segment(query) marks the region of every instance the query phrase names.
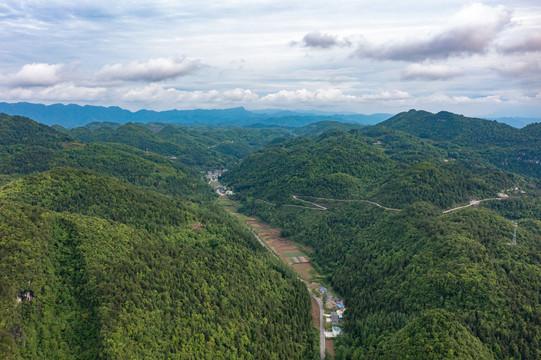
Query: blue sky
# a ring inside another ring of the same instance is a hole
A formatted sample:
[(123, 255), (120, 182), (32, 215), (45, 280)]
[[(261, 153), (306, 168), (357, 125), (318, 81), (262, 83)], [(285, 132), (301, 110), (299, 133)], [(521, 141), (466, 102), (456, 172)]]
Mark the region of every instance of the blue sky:
[(70, 103), (119, 106), (133, 110), (144, 108), (160, 110), (176, 109), (245, 107), (249, 109), (275, 108), (370, 113), (382, 112), (393, 113), (413, 108), (431, 111), (446, 110), (472, 116), (510, 116), (541, 117), (541, 2), (531, 0), (487, 1), (483, 2), (410, 0), (406, 2), (376, 1), (222, 1), (50, 1), (3, 0), (0, 7), (0, 101), (11, 102)]

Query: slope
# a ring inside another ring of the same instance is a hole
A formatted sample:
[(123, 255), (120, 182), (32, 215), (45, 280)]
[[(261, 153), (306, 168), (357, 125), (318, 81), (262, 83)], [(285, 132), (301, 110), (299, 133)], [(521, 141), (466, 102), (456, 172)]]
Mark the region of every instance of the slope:
[[(0, 189), (0, 357), (8, 359), (29, 358), (196, 358), (207, 359), (244, 358), (248, 359), (315, 358), (317, 338), (311, 324), (309, 297), (304, 287), (287, 268), (267, 254), (244, 227), (213, 204), (211, 193), (190, 171), (184, 172), (163, 157), (123, 145), (96, 144), (75, 146), (57, 146), (59, 133), (51, 129), (46, 140), (39, 144), (52, 155), (39, 167), (40, 158), (29, 158), (23, 169), (3, 156), (0, 168), (8, 170), (11, 178)], [(3, 151), (10, 156), (16, 156), (31, 146), (12, 141)], [(17, 134), (17, 121), (9, 127)], [(38, 134), (50, 131), (39, 126)], [(188, 198), (183, 190), (190, 190), (192, 195)]]
[[(315, 139), (299, 138), (268, 146), (250, 156), (223, 177), (242, 202), (242, 211), (279, 227), (285, 237), (312, 247), (311, 260), (327, 277), (333, 288), (344, 297), (347, 308), (343, 325), (345, 336), (337, 340), (335, 349), (337, 359), (438, 358), (534, 359), (541, 356), (538, 344), (541, 340), (541, 311), (539, 295), (541, 291), (541, 219), (540, 193), (534, 184), (539, 178), (527, 178), (497, 169), (483, 152), (491, 147), (506, 148), (495, 139), (477, 147), (455, 143), (468, 137), (457, 133), (443, 140), (425, 139), (380, 125), (347, 132), (328, 132)], [(503, 198), (444, 214), (442, 210), (458, 204), (468, 204), (469, 198)], [(508, 245), (513, 235), (513, 219), (518, 221), (517, 246)], [(318, 209), (290, 198), (292, 194), (302, 195), (301, 199), (321, 205)], [(352, 181), (336, 184), (331, 178), (345, 173)], [(372, 200), (401, 211), (392, 211), (361, 200)], [(467, 160), (454, 154), (471, 154)], [(345, 157), (335, 150), (346, 148)], [(323, 183), (313, 186), (316, 176)], [(496, 195), (506, 189), (506, 195)]]
[(470, 118), (446, 112), (434, 114), (423, 111), (410, 110), (399, 114), (381, 123), (380, 125), (400, 130), (431, 141), (437, 146), (448, 151), (452, 157), (469, 164), (470, 167), (474, 167), (484, 162), (503, 170), (514, 172), (537, 179), (541, 178), (541, 170), (539, 152), (541, 145), (541, 136), (537, 136), (539, 124), (531, 124), (519, 130), (508, 125), (482, 119)]

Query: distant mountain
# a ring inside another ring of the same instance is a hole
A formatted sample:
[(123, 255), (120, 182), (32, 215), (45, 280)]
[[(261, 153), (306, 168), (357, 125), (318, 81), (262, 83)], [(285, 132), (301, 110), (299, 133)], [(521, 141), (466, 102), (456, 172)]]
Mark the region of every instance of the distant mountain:
[(265, 111), (248, 111), (242, 107), (227, 109), (205, 110), (174, 110), (162, 111), (142, 110), (134, 112), (116, 107), (107, 107), (86, 105), (82, 106), (73, 104), (67, 105), (60, 104), (46, 105), (21, 102), (22, 103), (0, 103), (0, 112), (12, 115), (20, 115), (29, 117), (47, 125), (59, 125), (69, 128), (85, 125), (94, 122), (111, 122), (124, 124), (128, 122), (151, 123), (151, 122), (189, 125), (246, 126), (258, 123), (269, 125), (291, 126), (300, 127), (312, 123), (325, 120), (366, 124), (375, 124), (392, 116), (391, 114), (375, 114), (371, 115), (355, 114), (340, 114), (310, 113), (281, 110)]
[(490, 118), (490, 120), (493, 120), (497, 121), (501, 123), (505, 123), (517, 128), (521, 128), (533, 123), (541, 123), (541, 118), (533, 118), (513, 117), (503, 117), (499, 118)]

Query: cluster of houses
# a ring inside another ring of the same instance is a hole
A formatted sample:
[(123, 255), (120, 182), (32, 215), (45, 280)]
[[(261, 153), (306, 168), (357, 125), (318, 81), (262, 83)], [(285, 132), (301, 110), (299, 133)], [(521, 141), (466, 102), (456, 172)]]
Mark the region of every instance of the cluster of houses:
[(223, 185), (220, 185), (216, 187), (215, 190), (218, 194), (223, 196), (224, 195), (232, 195), (234, 194), (233, 191), (229, 190)]
[(228, 170), (229, 169), (224, 169), (222, 170), (218, 170), (206, 171), (205, 176), (208, 180), (211, 185), (215, 183), (213, 186), (215, 190), (218, 194), (223, 196), (226, 195), (234, 195), (233, 191), (227, 189), (224, 185), (220, 184), (216, 184), (219, 180), (223, 173), (227, 172)]
[(331, 323), (331, 331), (325, 331), (325, 338), (334, 338), (341, 334), (342, 332), (341, 328), (338, 326), (341, 320), (346, 309), (344, 305), (344, 300), (338, 297), (334, 297), (332, 293), (322, 286), (317, 289), (319, 293), (326, 297), (326, 308), (332, 310), (330, 313), (324, 313), (326, 323)]
[(222, 175), (224, 173), (228, 171), (228, 169), (224, 169), (222, 170), (216, 170), (208, 171), (206, 172), (205, 177), (209, 180), (209, 184), (211, 182), (217, 182)]

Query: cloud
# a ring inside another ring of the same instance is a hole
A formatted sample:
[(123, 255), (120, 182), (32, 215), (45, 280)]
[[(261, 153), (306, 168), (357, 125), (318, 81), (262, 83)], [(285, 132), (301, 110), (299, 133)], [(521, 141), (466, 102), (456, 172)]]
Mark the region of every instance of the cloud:
[(419, 61), (427, 59), (441, 59), (453, 56), (483, 53), (502, 30), (511, 20), (511, 13), (502, 6), (492, 7), (479, 4), (474, 4), (464, 8), (450, 19), (448, 25), (438, 32), (422, 38), (408, 38), (400, 40), (395, 40), (385, 44), (371, 44), (365, 41), (360, 44), (355, 54), (359, 57), (400, 61)]
[(337, 45), (336, 36), (325, 34), (316, 31), (306, 34), (303, 39), (304, 45), (306, 47), (310, 47), (329, 48)]
[(430, 64), (426, 65), (415, 63), (407, 66), (402, 72), (402, 79), (405, 80), (421, 79), (424, 80), (446, 80), (460, 76), (464, 74), (464, 72), (460, 67), (448, 65), (438, 65)]
[(541, 77), (541, 62), (535, 59), (522, 59), (520, 60), (516, 60), (510, 61), (493, 68), (496, 72), (505, 77), (519, 77), (524, 76)]
[(422, 96), (414, 99), (413, 104), (434, 104), (453, 105), (476, 104), (500, 104), (504, 102), (500, 97), (496, 95), (492, 95), (477, 97), (471, 97), (463, 95), (457, 96), (450, 96), (444, 93), (438, 92), (426, 96)]
[(141, 88), (131, 89), (123, 94), (123, 99), (132, 102), (146, 102), (150, 101), (169, 102), (181, 102), (189, 104), (214, 104), (243, 103), (249, 103), (258, 100), (258, 95), (248, 89), (240, 89), (240, 88), (224, 91), (210, 90), (206, 92), (202, 91), (184, 91), (173, 88), (165, 88), (157, 83), (153, 83)]
[(312, 91), (306, 89), (294, 90), (296, 91), (288, 90), (282, 90), (274, 93), (270, 93), (262, 97), (260, 101), (264, 103), (292, 104), (297, 103), (328, 103), (353, 102), (358, 101), (358, 98), (354, 96), (344, 94), (340, 89), (319, 89)]
[(62, 64), (33, 63), (24, 65), (17, 73), (6, 76), (4, 78), (5, 83), (15, 87), (50, 86), (62, 82), (65, 76), (65, 72), (68, 70), (66, 65)]
[(374, 94), (369, 94), (361, 96), (360, 99), (362, 101), (389, 101), (402, 100), (406, 100), (411, 98), (410, 94), (407, 92), (396, 90), (391, 91), (384, 91)]
[[(337, 36), (329, 34), (318, 32), (320, 31), (315, 31), (306, 34), (302, 40), (302, 46), (309, 48), (317, 48), (326, 49), (337, 46), (338, 47), (346, 47), (351, 46), (351, 42), (345, 39), (341, 40), (338, 40)], [(290, 45), (295, 46), (300, 43), (293, 41)]]
[(509, 54), (516, 53), (541, 52), (541, 32), (528, 34), (523, 38), (516, 38), (500, 46), (499, 49), (502, 53)]
[(143, 102), (150, 103), (154, 106), (159, 103), (175, 103), (177, 108), (189, 105), (193, 107), (194, 105), (209, 108), (224, 107), (240, 104), (251, 106), (304, 106), (333, 106), (339, 104), (369, 103), (376, 102), (403, 101), (411, 98), (409, 93), (397, 90), (385, 91), (359, 96), (345, 94), (342, 90), (333, 88), (310, 90), (305, 89), (291, 90), (281, 90), (276, 92), (259, 95), (251, 90), (238, 88), (230, 90), (188, 91), (179, 90), (172, 88), (167, 88), (155, 83), (140, 88), (132, 89), (123, 93), (123, 100), (131, 102)]
[(97, 79), (112, 80), (135, 81), (146, 81), (153, 82), (174, 79), (181, 76), (185, 76), (191, 74), (199, 69), (203, 66), (198, 60), (187, 60), (186, 58), (172, 57), (167, 58), (155, 58), (145, 62), (132, 62), (125, 64), (119, 63), (111, 65), (105, 65), (96, 75)]
[(54, 102), (69, 101), (67, 102), (77, 101), (90, 102), (103, 99), (107, 92), (107, 88), (97, 87), (90, 87), (80, 86), (70, 83), (63, 83), (48, 87), (39, 87), (29, 88), (19, 87), (11, 89), (6, 89), (0, 90), (0, 96), (5, 99), (19, 101), (24, 100), (39, 101)]

